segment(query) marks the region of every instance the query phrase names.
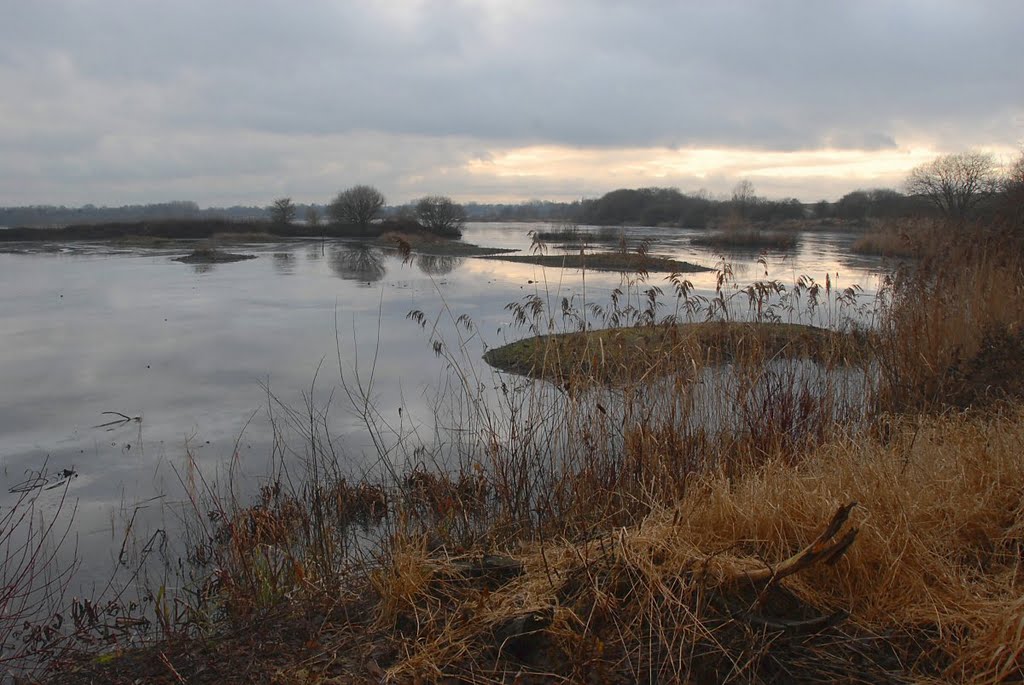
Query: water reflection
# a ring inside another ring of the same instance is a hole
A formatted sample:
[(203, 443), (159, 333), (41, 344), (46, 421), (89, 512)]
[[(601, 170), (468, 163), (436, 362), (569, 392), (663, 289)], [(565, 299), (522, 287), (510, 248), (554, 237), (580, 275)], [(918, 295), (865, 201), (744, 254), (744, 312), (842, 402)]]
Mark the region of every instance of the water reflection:
[(447, 275), (463, 263), (464, 258), (455, 256), (437, 255), (419, 255), (416, 259), (416, 265), (424, 274), (438, 276)]
[(381, 280), (386, 272), (383, 255), (380, 251), (365, 244), (351, 244), (345, 245), (333, 246), (328, 256), (330, 269), (341, 279), (369, 283)]
[(295, 254), (288, 252), (282, 252), (273, 254), (273, 266), (276, 272), (281, 275), (291, 275), (295, 273)]
[[(374, 292), (364, 287), (383, 278), (394, 253), (353, 241), (253, 246), (260, 259), (219, 268), (213, 278), (198, 279), (171, 258), (181, 252), (127, 247), (121, 255), (101, 245), (33, 246), (28, 254), (0, 254), (0, 314), (5, 324), (0, 330), (0, 442), (4, 471), (0, 470), (0, 497), (46, 462), (50, 473), (78, 472), (70, 487), (79, 504), (79, 527), (90, 547), (83, 578), (98, 578), (109, 569), (110, 511), (123, 505), (174, 490), (186, 454), (209, 473), (237, 452), (257, 478), (276, 443), (262, 382), (272, 377), (274, 393), (288, 406), (301, 407), (320, 360), (339, 358), (346, 371), (367, 368), (376, 349), (381, 361), (373, 386), (374, 403), (383, 415), (433, 419), (435, 396), (407, 389), (445, 387), (451, 374), (407, 314), (413, 307), (432, 317), (449, 307), (455, 316), (438, 318), (437, 337), (459, 341), (454, 318), (466, 314), (484, 331), (465, 350), (467, 362), (484, 375), (483, 346), (494, 347), (530, 334), (516, 325), (506, 305), (537, 295), (558, 320), (563, 297), (579, 312), (593, 302), (607, 309), (617, 290), (621, 309), (643, 310), (645, 289), (656, 286), (665, 291), (658, 318), (676, 312), (673, 290), (664, 273), (624, 282), (619, 273), (590, 272), (463, 257), (416, 256), (413, 268), (394, 268), (395, 281)], [(817, 234), (803, 237), (799, 253), (785, 260), (770, 259), (768, 278), (782, 281), (790, 293), (798, 276), (809, 273), (820, 285), (830, 273), (833, 293), (855, 282), (865, 286), (864, 303), (871, 303), (879, 261), (846, 255), (854, 236)], [(652, 238), (654, 253), (713, 267), (720, 259), (713, 251), (689, 245), (694, 232), (675, 229), (630, 229), (630, 243)], [(361, 473), (375, 449), (359, 421), (336, 398), (331, 427), (338, 434), (342, 463)], [(467, 228), (465, 243), (530, 251), (529, 231), (544, 226), (524, 224), (477, 224)], [(750, 316), (743, 287), (764, 277), (764, 269), (753, 257), (731, 262), (734, 285), (723, 294), (735, 303), (737, 317)], [(695, 297), (715, 298), (715, 272), (687, 274)], [(101, 412), (114, 410), (146, 419), (107, 433)], [(317, 388), (326, 398), (336, 389), (338, 369), (326, 364)], [(194, 272), (206, 273), (218, 265), (192, 264)], [(818, 319), (839, 310), (820, 305)], [(433, 275), (443, 275), (448, 284), (440, 289)], [(153, 506), (153, 525), (163, 523)]]
[(321, 242), (319, 243), (313, 244), (307, 247), (305, 254), (307, 261), (314, 262), (318, 260), (325, 255), (325, 244)]

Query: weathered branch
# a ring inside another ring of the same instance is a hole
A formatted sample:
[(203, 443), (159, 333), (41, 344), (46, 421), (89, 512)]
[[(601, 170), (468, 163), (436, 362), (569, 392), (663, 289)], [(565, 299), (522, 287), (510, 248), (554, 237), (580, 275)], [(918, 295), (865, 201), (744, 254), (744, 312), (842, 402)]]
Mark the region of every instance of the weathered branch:
[(848, 520), (852, 510), (856, 505), (855, 501), (837, 509), (826, 529), (809, 545), (799, 552), (774, 567), (768, 566), (764, 568), (740, 571), (725, 581), (746, 581), (752, 583), (776, 583), (784, 578), (799, 572), (819, 562), (834, 564), (847, 550), (854, 541), (859, 531), (856, 527), (851, 527), (842, 536), (836, 537)]

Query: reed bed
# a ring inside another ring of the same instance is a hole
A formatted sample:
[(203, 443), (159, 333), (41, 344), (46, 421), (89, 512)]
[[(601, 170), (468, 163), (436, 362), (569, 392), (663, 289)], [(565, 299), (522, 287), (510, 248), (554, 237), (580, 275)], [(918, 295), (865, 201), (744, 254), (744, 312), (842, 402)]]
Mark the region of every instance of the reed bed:
[(937, 254), (950, 240), (950, 228), (942, 220), (921, 218), (895, 219), (873, 222), (867, 231), (855, 240), (851, 247), (851, 251), (858, 254), (875, 255), (887, 257), (912, 259)]

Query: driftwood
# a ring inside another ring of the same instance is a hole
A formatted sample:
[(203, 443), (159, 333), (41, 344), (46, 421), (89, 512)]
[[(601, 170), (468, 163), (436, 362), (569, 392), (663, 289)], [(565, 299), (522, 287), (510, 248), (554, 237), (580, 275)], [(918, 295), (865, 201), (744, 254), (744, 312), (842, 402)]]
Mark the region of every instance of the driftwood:
[[(764, 603), (773, 587), (783, 579), (819, 563), (834, 564), (850, 548), (858, 533), (858, 529), (853, 526), (840, 535), (856, 503), (852, 502), (839, 508), (824, 531), (809, 545), (796, 554), (773, 567), (739, 571), (724, 579), (717, 592), (711, 596), (711, 601), (733, 619), (740, 620), (756, 628), (791, 633), (809, 633), (822, 631), (835, 626), (848, 618), (848, 612), (840, 610), (827, 615), (801, 619), (765, 616), (751, 610)], [(746, 607), (738, 606), (744, 593), (749, 597), (750, 590), (755, 590), (755, 599)], [(731, 586), (741, 585), (737, 589), (738, 598), (722, 591)]]
[(849, 518), (852, 509), (856, 506), (856, 502), (851, 502), (837, 510), (826, 529), (809, 545), (799, 552), (777, 565), (758, 569), (738, 571), (724, 582), (746, 582), (757, 584), (766, 582), (770, 585), (778, 582), (787, 577), (806, 569), (819, 562), (834, 564), (847, 550), (854, 541), (859, 531), (857, 527), (851, 527), (841, 536), (836, 537)]

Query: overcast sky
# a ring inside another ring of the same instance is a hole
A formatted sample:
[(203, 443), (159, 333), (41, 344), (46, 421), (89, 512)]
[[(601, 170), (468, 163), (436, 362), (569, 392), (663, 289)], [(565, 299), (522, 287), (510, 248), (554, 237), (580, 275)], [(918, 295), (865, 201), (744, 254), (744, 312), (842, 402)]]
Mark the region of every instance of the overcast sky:
[(466, 201), (588, 198), (619, 187), (668, 186), (725, 194), (740, 178), (749, 178), (762, 196), (833, 199), (857, 187), (898, 186), (909, 169), (939, 153), (982, 148), (1009, 159), (1024, 141), (1024, 2), (1014, 0), (660, 2), (637, 0), (344, 1), (195, 0), (0, 0), (0, 204), (121, 204), (191, 198), (202, 205), (265, 204), (285, 194), (300, 202), (326, 202), (340, 189), (358, 183), (376, 184), (394, 204), (435, 192)]

